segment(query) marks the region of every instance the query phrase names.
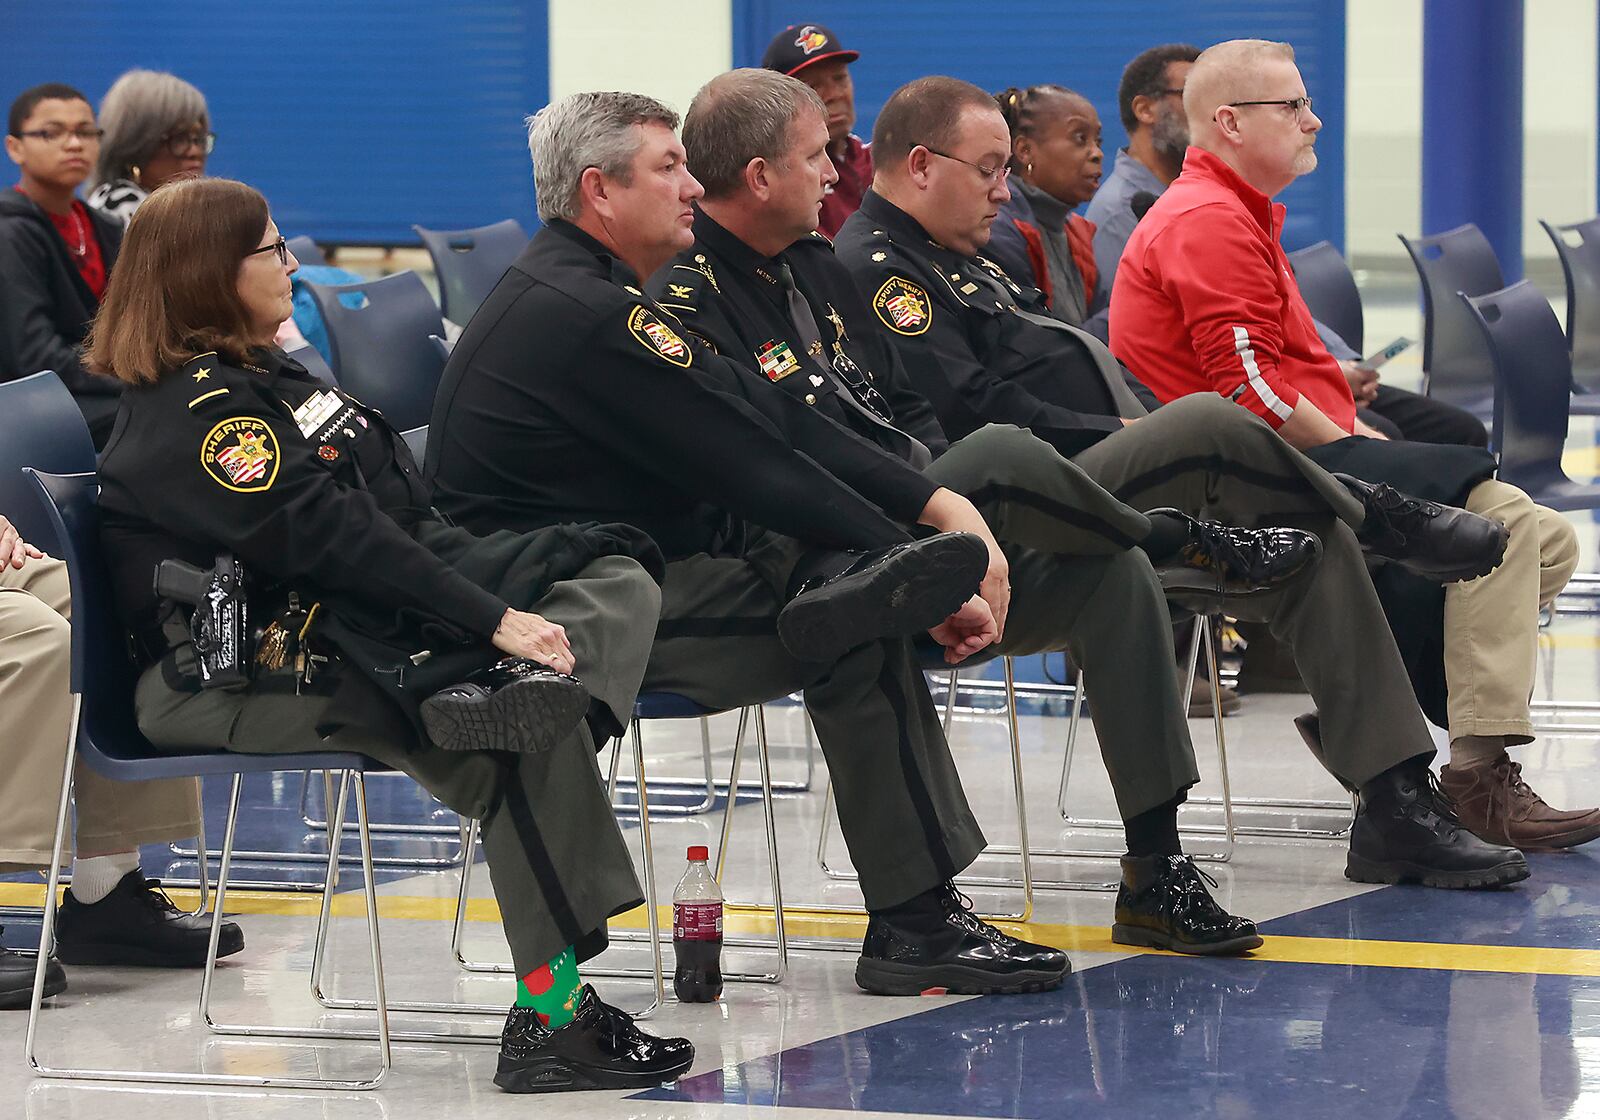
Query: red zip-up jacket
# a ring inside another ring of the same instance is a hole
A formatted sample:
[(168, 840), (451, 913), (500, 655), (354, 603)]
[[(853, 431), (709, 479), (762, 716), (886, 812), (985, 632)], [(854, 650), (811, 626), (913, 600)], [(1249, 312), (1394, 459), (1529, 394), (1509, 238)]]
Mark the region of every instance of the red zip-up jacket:
[(1189, 147), (1181, 174), (1139, 222), (1122, 256), (1112, 290), (1109, 327), (1111, 351), (1164, 402), (1193, 393), (1211, 391), (1234, 399), (1276, 428), (1286, 421), (1303, 394), (1344, 431), (1352, 433), (1356, 405), (1340, 366), (1322, 344), (1279, 240), (1286, 209), (1249, 185), (1221, 159), (1199, 148)]

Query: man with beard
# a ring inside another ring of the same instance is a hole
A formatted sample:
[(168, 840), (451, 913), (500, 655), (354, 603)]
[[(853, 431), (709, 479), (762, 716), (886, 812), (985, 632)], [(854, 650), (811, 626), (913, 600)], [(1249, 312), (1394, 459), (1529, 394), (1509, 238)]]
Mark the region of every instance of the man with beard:
[[(1181, 173), (1190, 137), (1183, 105), (1184, 84), (1200, 50), (1188, 44), (1164, 44), (1142, 52), (1126, 66), (1118, 90), (1119, 111), (1130, 142), (1118, 151), (1113, 169), (1089, 204), (1084, 217), (1095, 226), (1094, 253), (1101, 281), (1109, 292), (1121, 257), (1141, 215)], [(1385, 436), (1425, 442), (1487, 447), (1487, 434), (1482, 423), (1463, 409), (1379, 382), (1378, 372), (1357, 367), (1361, 356), (1333, 330), (1318, 321), (1318, 336), (1339, 364), (1357, 402), (1361, 426)]]

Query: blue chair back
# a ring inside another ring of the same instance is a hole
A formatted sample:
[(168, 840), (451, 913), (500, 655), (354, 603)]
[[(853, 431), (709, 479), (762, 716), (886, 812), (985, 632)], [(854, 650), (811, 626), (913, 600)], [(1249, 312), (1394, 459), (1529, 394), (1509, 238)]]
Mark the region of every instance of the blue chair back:
[(442, 311), (445, 318), (464, 327), (480, 305), (529, 242), (528, 236), (513, 218), (487, 226), (457, 231), (431, 230), (417, 225), (413, 226), (432, 258), (440, 290)]
[(1423, 361), (1428, 395), (1483, 415), (1491, 410), (1496, 383), (1493, 363), (1472, 315), (1456, 293), (1477, 297), (1502, 289), (1504, 280), (1492, 247), (1477, 227), (1470, 223), (1437, 235), (1412, 239), (1399, 235), (1416, 267), (1422, 287), (1425, 320)]
[(1583, 222), (1561, 225), (1539, 222), (1554, 243), (1564, 273), (1567, 299), (1566, 335), (1572, 360), (1572, 378), (1576, 387), (1588, 393), (1600, 393), (1600, 216)]
[(133, 703), (138, 672), (131, 659), (115, 605), (99, 529), (97, 480), (93, 473), (59, 475), (31, 470), (38, 500), (62, 541), (72, 595), (70, 674), (72, 692), (81, 698), (76, 741), (80, 759), (101, 775), (119, 781), (251, 772), (315, 769), (374, 769), (374, 763), (360, 755), (328, 751), (291, 754), (247, 755), (220, 751), (174, 755), (157, 751), (138, 729)]
[(320, 352), (312, 345), (308, 344), (286, 351), (287, 355), (299, 363), (316, 379), (332, 387), (338, 387), (338, 382), (331, 368)]
[(286, 239), (288, 250), (294, 255), (301, 265), (309, 265), (326, 266), (328, 262), (325, 255), (321, 249), (309, 236), (294, 236)]
[(95, 755), (126, 760), (153, 757), (157, 754), (139, 731), (135, 720), (133, 700), (136, 673), (116, 611), (100, 536), (97, 505), (98, 485), (94, 473), (54, 474), (31, 471), (37, 485), (38, 500), (60, 534), (72, 593), (71, 690), (82, 697), (78, 744), (86, 762), (93, 764)]
[(1562, 329), (1546, 297), (1527, 280), (1480, 296), (1461, 295), (1456, 298), (1479, 330), (1498, 378), (1493, 438), (1500, 455), (1500, 478), (1538, 497), (1540, 490), (1569, 483), (1560, 462), (1567, 435), (1571, 384), (1570, 362)]
[(1360, 294), (1348, 264), (1335, 246), (1329, 241), (1324, 240), (1287, 255), (1293, 269), (1298, 287), (1314, 318), (1332, 329), (1354, 350), (1364, 352), (1364, 317)]
[(427, 424), (444, 363), (428, 337), (445, 333), (439, 311), (426, 287), (414, 272), (404, 271), (376, 280), (337, 285), (307, 283), (327, 328), (331, 352), (331, 366), (339, 385), (362, 401), (382, 411), (395, 428), (403, 430)]
[(40, 506), (36, 489), (24, 473), (25, 466), (55, 473), (93, 472), (96, 465), (95, 449), (83, 412), (55, 373), (46, 371), (0, 384), (0, 513), (15, 524), (23, 539), (58, 557), (62, 549), (50, 519)]

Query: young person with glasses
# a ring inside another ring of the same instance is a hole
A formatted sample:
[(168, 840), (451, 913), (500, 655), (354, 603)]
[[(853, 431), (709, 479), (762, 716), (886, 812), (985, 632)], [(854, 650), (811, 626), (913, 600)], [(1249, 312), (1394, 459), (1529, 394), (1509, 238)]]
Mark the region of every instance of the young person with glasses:
[(4, 148), (21, 172), (17, 186), (0, 192), (0, 382), (54, 369), (82, 409), (98, 447), (109, 434), (121, 388), (115, 380), (86, 372), (77, 350), (98, 307), (121, 242), (122, 226), (74, 197), (96, 160), (102, 136), (87, 98), (71, 87), (51, 82), (23, 92), (10, 107)]
[(201, 175), (214, 145), (206, 99), (195, 86), (169, 73), (135, 69), (122, 74), (101, 101), (99, 116), (104, 133), (87, 203), (126, 222), (149, 194), (171, 179)]

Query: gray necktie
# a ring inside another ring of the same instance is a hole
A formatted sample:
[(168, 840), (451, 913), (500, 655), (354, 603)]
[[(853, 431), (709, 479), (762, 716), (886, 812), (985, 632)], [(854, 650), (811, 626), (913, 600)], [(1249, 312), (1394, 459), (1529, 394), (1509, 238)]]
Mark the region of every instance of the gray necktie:
[[(862, 401), (852, 387), (826, 359), (820, 330), (808, 302), (798, 290), (790, 266), (783, 261), (778, 268), (785, 293), (789, 317), (797, 332), (805, 354), (829, 381), (846, 404), (875, 427), (891, 433), (898, 447), (903, 447), (902, 455), (917, 470), (925, 469), (932, 461), (931, 453), (919, 440), (895, 427), (888, 417)], [(857, 367), (852, 367), (863, 388), (883, 400), (867, 383)], [(890, 410), (886, 400), (882, 406), (886, 414)]]
[(1027, 311), (1017, 305), (1013, 294), (997, 279), (981, 266), (963, 267), (964, 275), (981, 282), (997, 294), (1001, 300), (1014, 314), (1036, 325), (1075, 336), (1086, 349), (1110, 396), (1118, 416), (1128, 419), (1134, 419), (1148, 415), (1148, 410), (1128, 386), (1121, 367), (1102, 343), (1087, 332), (1052, 318)]

